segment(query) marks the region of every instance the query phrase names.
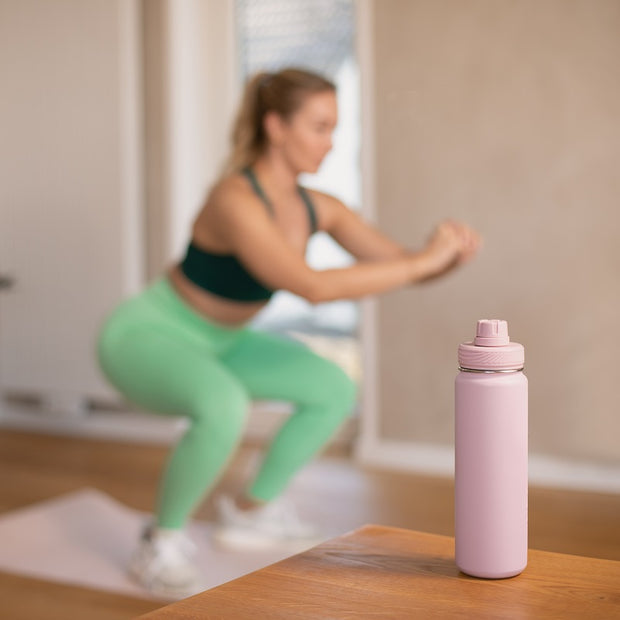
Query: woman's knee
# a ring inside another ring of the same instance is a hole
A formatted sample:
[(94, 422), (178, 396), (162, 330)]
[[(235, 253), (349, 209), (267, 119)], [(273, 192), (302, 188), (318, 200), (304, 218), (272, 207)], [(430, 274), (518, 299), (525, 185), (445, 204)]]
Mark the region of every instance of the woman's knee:
[(317, 387), (317, 391), (325, 401), (329, 401), (330, 407), (338, 411), (343, 418), (351, 414), (354, 408), (357, 397), (357, 385), (347, 373), (338, 365), (325, 359), (325, 364), (320, 375)]
[(200, 428), (218, 441), (228, 443), (235, 443), (244, 430), (250, 407), (250, 399), (242, 386), (230, 385), (226, 387), (220, 386), (219, 390), (207, 390), (202, 394), (196, 394), (193, 400), (193, 404), (189, 413), (190, 421), (196, 428)]

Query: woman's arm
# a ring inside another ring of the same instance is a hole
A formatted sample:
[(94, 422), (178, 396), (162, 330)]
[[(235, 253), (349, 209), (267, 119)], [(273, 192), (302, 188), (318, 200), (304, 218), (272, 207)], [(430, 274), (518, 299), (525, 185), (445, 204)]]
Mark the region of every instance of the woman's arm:
[(409, 253), (409, 250), (384, 234), (366, 221), (357, 213), (346, 206), (341, 201), (330, 195), (311, 190), (311, 195), (318, 212), (318, 217), (321, 228), (331, 236), (342, 247), (359, 260), (382, 260), (400, 257)]
[[(415, 255), (420, 253), (406, 248), (384, 234), (334, 197), (320, 192), (313, 192), (315, 199), (320, 207), (320, 216), (323, 227), (340, 245), (359, 260), (382, 260), (399, 257)], [(458, 236), (460, 251), (458, 256), (453, 257), (453, 262), (445, 265), (441, 271), (431, 273), (427, 276), (420, 279), (426, 281), (443, 275), (455, 267), (468, 261), (476, 254), (480, 245), (480, 239), (476, 232), (466, 226), (446, 220), (440, 227), (447, 227)], [(444, 243), (443, 236), (437, 229), (427, 244), (426, 251), (432, 246)]]
[(341, 299), (356, 299), (389, 291), (430, 277), (444, 270), (458, 258), (462, 245), (455, 227), (447, 225), (437, 231), (434, 242), (421, 252), (402, 254), (384, 260), (358, 263), (349, 267), (317, 271), (310, 268), (303, 257), (289, 243), (267, 213), (259, 199), (235, 188), (215, 194), (218, 233), (247, 269), (266, 286), (275, 289), (285, 289), (306, 299), (312, 304)]

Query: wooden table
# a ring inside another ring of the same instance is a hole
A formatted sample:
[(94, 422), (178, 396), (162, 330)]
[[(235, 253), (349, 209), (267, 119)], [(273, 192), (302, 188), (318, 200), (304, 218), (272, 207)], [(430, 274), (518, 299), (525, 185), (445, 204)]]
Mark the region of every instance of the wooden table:
[(527, 569), (517, 577), (501, 580), (486, 580), (471, 578), (459, 572), (454, 563), (454, 538), (368, 524), (358, 530), (326, 542), (309, 550), (202, 593), (141, 616), (142, 620), (189, 619), (234, 620), (344, 619), (370, 618), (374, 619), (480, 618), (574, 618), (597, 620), (620, 618), (620, 562), (530, 550)]

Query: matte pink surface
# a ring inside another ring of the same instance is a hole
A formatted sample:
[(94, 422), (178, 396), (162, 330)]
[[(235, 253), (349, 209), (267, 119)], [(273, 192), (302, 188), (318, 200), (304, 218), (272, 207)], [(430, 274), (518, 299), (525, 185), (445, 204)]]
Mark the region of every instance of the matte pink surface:
[[(514, 576), (525, 568), (527, 561), (528, 469), (528, 381), (521, 371), (509, 372), (460, 372), (455, 382), (455, 520), (456, 564), (463, 572), (477, 577), (498, 578)], [(505, 370), (506, 360), (514, 359), (510, 344), (493, 347), (469, 345), (472, 349), (490, 351), (488, 357), (467, 356), (468, 361), (481, 359), (491, 368)], [(499, 362), (490, 354), (494, 351), (500, 351)], [(460, 363), (462, 349), (458, 348)]]

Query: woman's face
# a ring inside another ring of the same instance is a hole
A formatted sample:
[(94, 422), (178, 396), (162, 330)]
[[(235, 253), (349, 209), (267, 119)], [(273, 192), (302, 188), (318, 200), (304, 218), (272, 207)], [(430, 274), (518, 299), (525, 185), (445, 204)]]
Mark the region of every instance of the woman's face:
[(335, 93), (331, 91), (326, 91), (308, 96), (300, 108), (287, 121), (278, 116), (274, 118), (270, 133), (272, 144), (280, 150), (292, 168), (299, 172), (316, 173), (325, 157), (332, 147), (332, 135), (337, 123), (337, 101)]

